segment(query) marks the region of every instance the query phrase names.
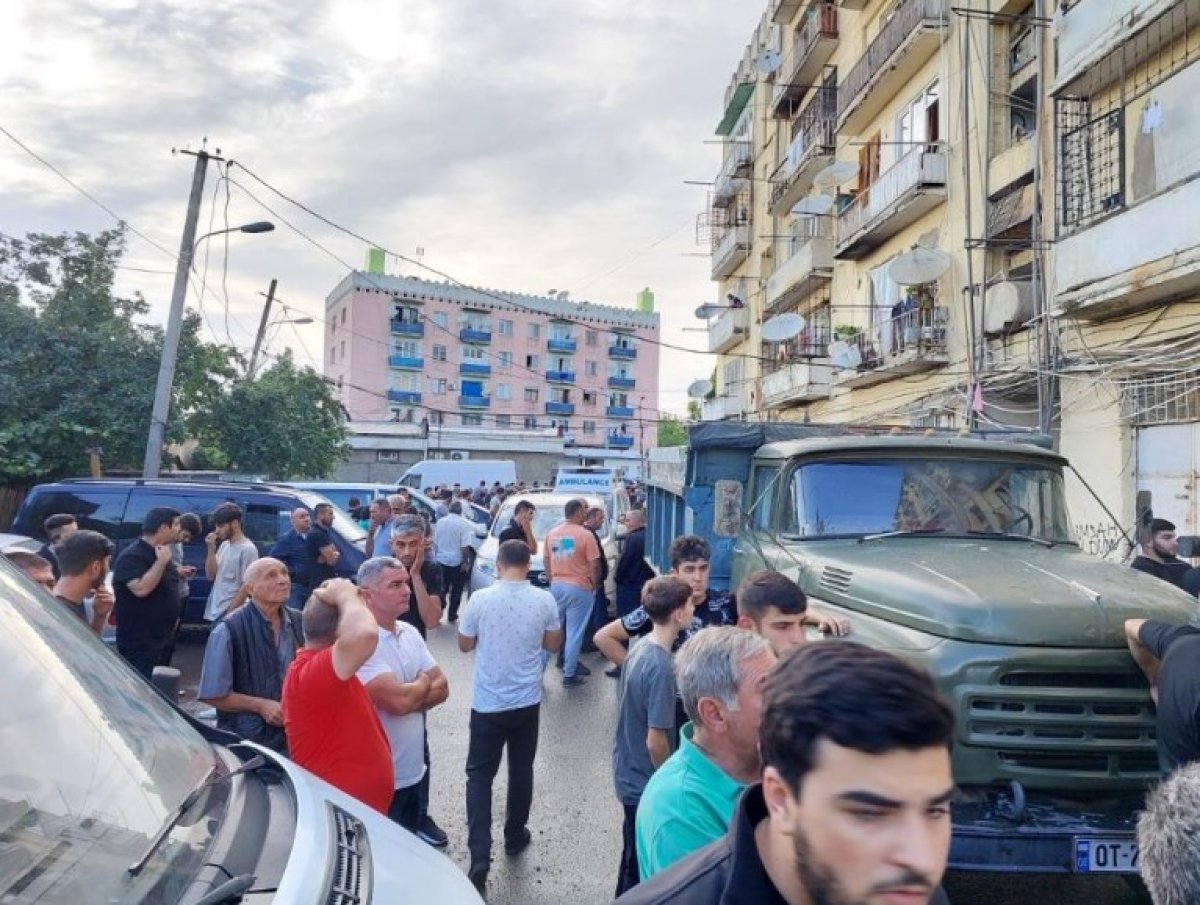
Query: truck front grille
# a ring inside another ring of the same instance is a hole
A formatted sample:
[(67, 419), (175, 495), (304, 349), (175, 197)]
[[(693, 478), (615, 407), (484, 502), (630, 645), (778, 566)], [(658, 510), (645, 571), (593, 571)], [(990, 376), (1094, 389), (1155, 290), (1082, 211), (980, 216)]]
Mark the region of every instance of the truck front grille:
[(356, 817), (335, 805), (331, 805), (334, 849), (325, 905), (359, 905), (370, 900), (371, 882), (371, 867), (370, 850), (365, 826)]

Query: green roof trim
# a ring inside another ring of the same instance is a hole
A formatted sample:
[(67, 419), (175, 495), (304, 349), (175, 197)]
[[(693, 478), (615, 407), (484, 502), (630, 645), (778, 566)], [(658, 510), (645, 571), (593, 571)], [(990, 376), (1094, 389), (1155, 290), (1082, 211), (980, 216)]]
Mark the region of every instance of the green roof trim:
[(755, 82), (741, 82), (735, 90), (723, 117), (716, 129), (716, 134), (722, 136), (729, 136), (754, 92)]

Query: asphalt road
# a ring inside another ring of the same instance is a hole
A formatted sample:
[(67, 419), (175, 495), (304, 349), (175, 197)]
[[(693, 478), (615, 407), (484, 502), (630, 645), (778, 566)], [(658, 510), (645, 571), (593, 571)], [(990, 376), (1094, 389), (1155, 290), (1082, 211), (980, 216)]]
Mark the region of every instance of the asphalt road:
[[(494, 786), (494, 854), (487, 899), (489, 905), (601, 905), (611, 904), (620, 852), (621, 811), (613, 794), (609, 764), (615, 712), (616, 682), (603, 676), (604, 660), (597, 653), (583, 658), (594, 672), (586, 685), (567, 691), (560, 686), (560, 673), (552, 667), (546, 676), (539, 749), (535, 767), (536, 786), (530, 826), (535, 842), (516, 860), (504, 856), (501, 840), (506, 781), (503, 765)], [(472, 655), (458, 652), (453, 628), (443, 625), (429, 634), (429, 647), (450, 680), (451, 698), (428, 716), (432, 764), (431, 814), (451, 837), (447, 855), (465, 872), (467, 867), (464, 769), (468, 742)], [(947, 877), (945, 886), (954, 905), (1131, 905), (1142, 902), (1120, 878), (1032, 877), (957, 874)], [(194, 637), (180, 645), (175, 663), (184, 673), (185, 700), (193, 698), (203, 649)]]

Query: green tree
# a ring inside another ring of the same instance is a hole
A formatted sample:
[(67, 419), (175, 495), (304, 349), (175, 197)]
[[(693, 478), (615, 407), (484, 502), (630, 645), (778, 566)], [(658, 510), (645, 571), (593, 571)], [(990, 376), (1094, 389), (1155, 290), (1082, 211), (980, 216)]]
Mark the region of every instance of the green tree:
[(264, 475), (273, 480), (296, 478), (320, 478), (326, 476), (348, 453), (344, 411), (325, 378), (309, 367), (298, 368), (287, 351), (276, 362), (253, 381), (234, 384), (230, 391), (218, 400), (209, 413), (201, 419), (203, 439), (207, 444), (218, 447), (239, 471)]
[(688, 444), (688, 433), (680, 420), (670, 415), (663, 415), (658, 425), (657, 445), (661, 447), (684, 446)]

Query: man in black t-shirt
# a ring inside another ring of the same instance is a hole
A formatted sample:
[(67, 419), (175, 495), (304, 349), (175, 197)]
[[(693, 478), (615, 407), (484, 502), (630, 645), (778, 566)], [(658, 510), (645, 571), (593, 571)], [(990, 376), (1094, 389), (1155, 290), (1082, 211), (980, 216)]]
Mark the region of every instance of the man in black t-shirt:
[(117, 623), (116, 640), (118, 652), (147, 679), (152, 678), (154, 666), (160, 663), (163, 650), (170, 643), (181, 609), (178, 572), (173, 562), (171, 545), (179, 540), (179, 511), (168, 507), (155, 507), (146, 514), (140, 538), (120, 553), (113, 566), (113, 580)]
[(309, 578), (313, 588), (319, 587), (323, 582), (334, 578), (336, 574), (334, 568), (340, 555), (331, 535), (334, 513), (332, 505), (327, 503), (320, 503), (313, 508), (313, 524), (305, 540), (305, 548)]
[(1155, 518), (1150, 522), (1142, 546), (1142, 552), (1131, 564), (1131, 568), (1141, 571), (1182, 588), (1184, 577), (1190, 568), (1188, 564), (1176, 556), (1179, 544), (1175, 525), (1168, 520)]
[(516, 505), (513, 516), (509, 523), (501, 532), (498, 538), (500, 545), (509, 540), (519, 540), (525, 542), (530, 549), (531, 553), (536, 554), (538, 545), (532, 529), (532, 525), (536, 510), (534, 504), (527, 500), (521, 500)]
[(1145, 674), (1151, 686), (1151, 695), (1157, 706), (1156, 735), (1160, 768), (1167, 774), (1187, 763), (1200, 760), (1200, 629), (1190, 626), (1178, 626), (1147, 619), (1129, 619), (1124, 624), (1126, 640), (1134, 660)]

